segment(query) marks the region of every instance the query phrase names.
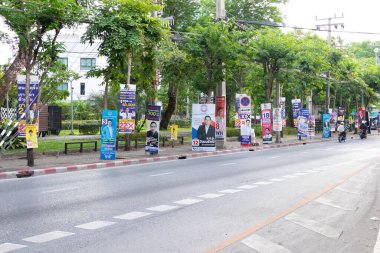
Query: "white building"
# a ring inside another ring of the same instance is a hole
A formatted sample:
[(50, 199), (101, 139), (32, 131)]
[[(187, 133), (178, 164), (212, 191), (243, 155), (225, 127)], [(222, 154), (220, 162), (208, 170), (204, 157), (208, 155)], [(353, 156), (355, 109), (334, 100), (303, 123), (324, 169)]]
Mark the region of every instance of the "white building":
[[(98, 94), (104, 92), (104, 86), (99, 85), (103, 82), (103, 78), (87, 78), (86, 75), (89, 70), (96, 67), (99, 68), (106, 66), (106, 57), (99, 57), (98, 54), (99, 41), (91, 45), (88, 43), (82, 44), (81, 41), (82, 32), (79, 30), (66, 30), (59, 35), (57, 40), (65, 45), (66, 52), (59, 55), (59, 61), (66, 65), (68, 69), (78, 73), (80, 78), (77, 80), (73, 80), (72, 83), (65, 83), (60, 86), (59, 89), (68, 90), (71, 96), (71, 86), (73, 93), (73, 100), (87, 100), (91, 94)], [(66, 99), (70, 101), (70, 96)]]

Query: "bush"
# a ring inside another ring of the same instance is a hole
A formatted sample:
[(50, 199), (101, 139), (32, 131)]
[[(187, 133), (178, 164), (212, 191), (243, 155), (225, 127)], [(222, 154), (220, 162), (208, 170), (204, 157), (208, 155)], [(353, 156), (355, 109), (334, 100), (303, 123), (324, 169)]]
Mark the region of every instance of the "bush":
[(240, 128), (227, 128), (227, 132), (226, 133), (227, 137), (236, 137), (240, 136)]
[(94, 124), (92, 123), (88, 123), (86, 124), (82, 124), (78, 126), (79, 132), (80, 134), (89, 135), (94, 135), (98, 133), (100, 128), (100, 124), (98, 123)]

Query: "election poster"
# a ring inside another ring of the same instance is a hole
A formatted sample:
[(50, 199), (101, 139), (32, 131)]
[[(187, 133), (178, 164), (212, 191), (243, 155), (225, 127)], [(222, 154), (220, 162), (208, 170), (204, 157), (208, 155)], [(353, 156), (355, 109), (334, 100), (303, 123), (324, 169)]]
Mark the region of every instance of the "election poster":
[(32, 124), (27, 124), (25, 129), (26, 137), (27, 148), (29, 149), (32, 148), (38, 148), (37, 131), (36, 125)]
[(216, 140), (224, 140), (225, 122), (225, 114), (224, 116), (225, 108), (225, 96), (218, 96), (217, 95), (216, 100), (215, 109), (216, 107), (215, 114), (215, 122), (216, 136)]
[(146, 141), (145, 152), (150, 152), (148, 153), (154, 154), (159, 152), (159, 134), (160, 116), (161, 108), (160, 106), (152, 105), (148, 105), (148, 113), (147, 117), (148, 123), (147, 127), (148, 129), (146, 135)]
[(101, 137), (100, 158), (102, 160), (115, 160), (116, 158), (116, 141), (117, 135), (116, 137), (117, 129), (116, 131), (117, 125), (118, 114), (117, 110), (103, 110), (102, 113)]
[(273, 108), (273, 131), (277, 132), (281, 132), (282, 130), (282, 121), (281, 112), (281, 108)]
[(250, 146), (251, 144), (251, 133), (250, 135), (251, 129), (251, 97), (245, 94), (243, 94), (239, 97), (240, 103), (240, 112), (239, 116), (240, 120), (240, 129), (241, 129), (240, 133), (241, 139), (240, 137), (241, 145), (242, 146)]
[(358, 108), (357, 114), (358, 122), (358, 128), (359, 128), (362, 121), (366, 119), (365, 118), (366, 112), (364, 108)]
[(330, 130), (331, 132), (335, 132), (337, 127), (337, 116), (336, 112), (332, 111), (330, 114)]
[(261, 104), (261, 115), (262, 133), (263, 143), (271, 143), (272, 141), (272, 128), (271, 121), (272, 123), (271, 114), (271, 104), (269, 103), (263, 103), (265, 104)]
[(337, 129), (343, 121), (344, 124), (345, 116), (345, 107), (341, 106), (338, 108), (337, 121)]
[(286, 103), (286, 98), (284, 97), (280, 97), (280, 102), (281, 114), (282, 124), (282, 128), (285, 128), (286, 126), (286, 106), (285, 101)]
[(173, 140), (177, 140), (178, 136), (178, 125), (171, 125), (170, 128), (170, 139)]
[(240, 98), (243, 94), (236, 94), (235, 99), (235, 108), (234, 123), (234, 127), (236, 128), (240, 128)]
[(300, 113), (301, 105), (301, 100), (299, 99), (294, 99), (290, 102), (292, 102), (293, 118), (294, 123), (294, 127), (298, 128), (298, 121)]
[(29, 97), (30, 98), (29, 103), (29, 116), (27, 119), (26, 114), (26, 75), (18, 75), (17, 77), (18, 99), (18, 103), (17, 118), (19, 121), (18, 129), (19, 137), (26, 137), (26, 131), (25, 133), (26, 124), (35, 124), (38, 133), (39, 126), (38, 128), (39, 122), (39, 112), (37, 102), (38, 102), (39, 86), (39, 81), (37, 76), (30, 76)]
[(215, 140), (215, 104), (193, 104), (192, 107), (192, 151), (216, 151)]
[(135, 129), (136, 104), (136, 85), (128, 85), (128, 89), (126, 89), (120, 90), (119, 105), (119, 133), (123, 134), (127, 134), (134, 133)]
[(297, 136), (302, 137), (308, 137), (309, 127), (309, 110), (307, 109), (300, 109), (300, 112), (298, 118), (298, 132)]
[(315, 135), (315, 115), (311, 115), (309, 116), (308, 127), (309, 129), (308, 134), (310, 137), (314, 137)]
[(323, 114), (323, 130), (322, 137), (325, 138), (330, 138), (330, 114)]

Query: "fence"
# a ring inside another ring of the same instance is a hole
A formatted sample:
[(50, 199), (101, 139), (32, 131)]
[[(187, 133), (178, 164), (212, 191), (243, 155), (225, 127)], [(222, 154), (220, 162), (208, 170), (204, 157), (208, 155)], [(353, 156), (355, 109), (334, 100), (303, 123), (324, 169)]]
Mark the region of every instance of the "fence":
[(14, 120), (16, 119), (17, 115), (17, 110), (14, 108), (8, 108), (10, 109), (4, 108), (0, 108), (0, 120), (4, 121), (5, 119)]

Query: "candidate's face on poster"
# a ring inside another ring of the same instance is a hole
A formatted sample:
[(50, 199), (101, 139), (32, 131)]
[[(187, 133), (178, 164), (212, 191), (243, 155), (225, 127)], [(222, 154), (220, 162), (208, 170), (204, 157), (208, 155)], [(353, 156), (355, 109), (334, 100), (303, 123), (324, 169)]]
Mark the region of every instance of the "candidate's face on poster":
[(108, 120), (108, 127), (112, 127), (112, 121), (110, 120)]
[(222, 108), (219, 108), (217, 115), (218, 117), (222, 117), (223, 112)]
[(153, 134), (156, 130), (157, 126), (155, 122), (151, 122), (150, 126), (150, 130)]
[(29, 137), (33, 137), (33, 131), (31, 129), (29, 132)]
[(206, 126), (210, 126), (211, 122), (211, 118), (208, 116), (206, 116), (205, 119), (205, 124)]

